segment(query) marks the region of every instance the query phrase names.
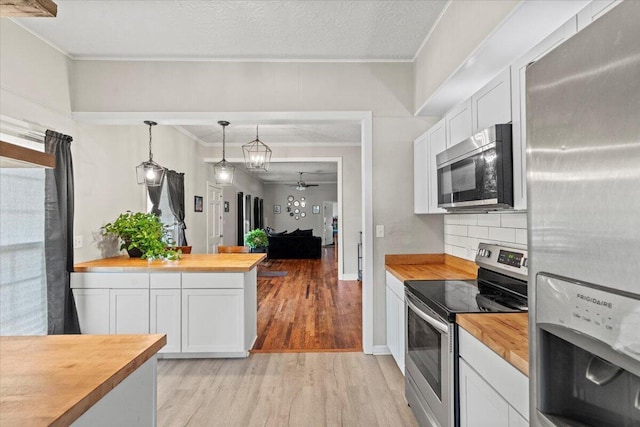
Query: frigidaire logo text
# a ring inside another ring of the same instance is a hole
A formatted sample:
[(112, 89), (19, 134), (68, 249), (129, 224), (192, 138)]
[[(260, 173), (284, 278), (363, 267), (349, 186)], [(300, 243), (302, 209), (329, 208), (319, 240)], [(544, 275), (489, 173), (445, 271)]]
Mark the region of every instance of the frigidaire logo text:
[(581, 294), (577, 294), (578, 298), (597, 305), (606, 307), (610, 309), (612, 308), (612, 303), (608, 301), (604, 301), (590, 296)]

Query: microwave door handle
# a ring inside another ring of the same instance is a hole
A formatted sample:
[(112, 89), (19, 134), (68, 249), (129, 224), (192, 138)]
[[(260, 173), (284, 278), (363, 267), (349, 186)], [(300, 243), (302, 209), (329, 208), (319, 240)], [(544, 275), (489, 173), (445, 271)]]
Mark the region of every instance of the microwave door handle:
[(448, 334), (449, 330), (448, 325), (432, 317), (425, 313), (421, 310), (413, 303), (408, 299), (406, 299), (407, 305), (414, 311), (416, 315), (429, 324), (435, 328), (443, 333)]
[(636, 409), (640, 411), (640, 387), (639, 387), (636, 393), (634, 405)]

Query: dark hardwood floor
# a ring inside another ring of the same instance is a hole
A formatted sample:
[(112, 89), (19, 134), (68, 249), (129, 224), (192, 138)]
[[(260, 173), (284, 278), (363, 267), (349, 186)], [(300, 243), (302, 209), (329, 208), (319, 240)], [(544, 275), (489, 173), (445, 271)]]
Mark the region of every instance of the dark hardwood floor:
[(280, 277), (258, 277), (258, 338), (252, 352), (304, 352), (327, 351), (362, 351), (362, 327), (361, 283), (357, 281), (337, 281), (337, 273), (336, 250), (332, 247), (323, 248), (322, 258), (318, 260), (271, 260), (263, 262), (257, 271), (287, 271), (287, 275)]

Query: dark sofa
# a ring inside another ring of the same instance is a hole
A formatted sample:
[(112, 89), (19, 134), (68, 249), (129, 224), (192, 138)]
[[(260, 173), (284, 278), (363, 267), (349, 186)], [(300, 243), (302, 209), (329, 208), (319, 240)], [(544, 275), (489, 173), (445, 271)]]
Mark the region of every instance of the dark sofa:
[(321, 258), (322, 250), (322, 237), (317, 237), (312, 235), (312, 230), (300, 230), (298, 229), (290, 233), (285, 232), (279, 233), (274, 233), (273, 231), (267, 230), (269, 245), (267, 251), (267, 255), (268, 259), (314, 259)]

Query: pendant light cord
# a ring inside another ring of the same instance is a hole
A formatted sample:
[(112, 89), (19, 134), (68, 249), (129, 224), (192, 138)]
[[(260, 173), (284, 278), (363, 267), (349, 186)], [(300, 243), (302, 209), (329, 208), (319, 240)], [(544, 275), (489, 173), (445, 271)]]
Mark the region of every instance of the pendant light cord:
[(152, 126), (153, 125), (149, 124), (149, 160), (150, 162), (153, 161), (152, 146)]
[(225, 125), (221, 126), (223, 127), (223, 159), (221, 160), (225, 161), (225, 130), (226, 126)]

